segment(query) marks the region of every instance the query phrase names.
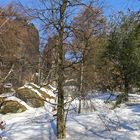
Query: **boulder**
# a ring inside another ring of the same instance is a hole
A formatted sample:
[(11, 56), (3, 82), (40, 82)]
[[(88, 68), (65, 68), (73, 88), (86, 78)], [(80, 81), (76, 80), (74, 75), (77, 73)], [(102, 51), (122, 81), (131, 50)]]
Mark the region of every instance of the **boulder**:
[(11, 100), (6, 100), (8, 101), (4, 101), (1, 107), (0, 112), (2, 114), (13, 113), (17, 113), (21, 112), (26, 111), (26, 107), (19, 103), (19, 102)]
[(27, 85), (31, 86), (33, 89), (34, 89), (38, 91), (44, 99), (49, 99), (47, 100), (51, 99), (49, 100), (54, 99), (56, 98), (54, 92), (53, 94), (52, 88), (51, 90), (49, 86), (44, 87), (46, 86), (39, 87), (41, 86), (39, 86), (35, 84), (31, 83)]
[(5, 97), (0, 97), (0, 107), (1, 107), (5, 100)]
[(28, 104), (30, 106), (36, 108), (43, 106), (44, 106), (44, 102), (42, 97), (36, 92), (35, 91), (37, 90), (32, 90), (28, 88), (24, 87), (17, 89), (15, 95), (16, 97), (22, 100)]

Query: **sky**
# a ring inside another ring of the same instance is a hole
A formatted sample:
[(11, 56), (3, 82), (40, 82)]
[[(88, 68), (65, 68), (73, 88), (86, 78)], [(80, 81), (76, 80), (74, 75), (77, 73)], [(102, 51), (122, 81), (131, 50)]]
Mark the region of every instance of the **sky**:
[[(139, 10), (140, 8), (140, 0), (101, 0), (104, 1), (105, 7), (105, 12), (107, 15), (113, 12), (116, 12), (121, 10), (125, 11), (129, 8), (133, 10)], [(17, 1), (15, 0), (0, 0), (0, 5), (4, 6), (5, 5), (11, 2)], [(25, 4), (25, 5), (33, 2), (37, 0), (20, 0), (21, 2)]]
[(133, 10), (136, 11), (140, 10), (140, 0), (105, 0), (105, 13), (108, 15), (114, 12), (123, 11), (127, 11), (128, 9), (128, 8)]
[[(128, 8), (134, 11), (136, 11), (140, 10), (140, 0), (99, 0), (103, 2), (103, 8), (104, 12), (103, 10), (105, 16), (107, 17), (112, 14), (115, 13), (117, 13), (119, 11), (125, 11), (125, 13), (128, 9)], [(17, 1), (20, 1), (23, 5), (27, 6), (25, 5), (33, 5), (31, 4), (35, 5), (35, 2), (38, 0), (0, 0), (0, 6), (2, 6), (2, 7), (8, 4), (9, 3), (13, 3)], [(38, 27), (36, 28), (39, 28), (39, 24), (37, 23), (34, 24)]]
[[(140, 10), (140, 0), (101, 0), (99, 1), (103, 1), (104, 13), (105, 16), (108, 16), (113, 13), (117, 13), (119, 11), (127, 11), (128, 8), (133, 10), (136, 11)], [(19, 0), (5, 0), (0, 0), (0, 6), (4, 6), (9, 3), (17, 1)], [(18, 1), (21, 1), (24, 5), (35, 4), (35, 1), (37, 0), (20, 0)]]
[[(140, 0), (99, 0), (103, 2), (103, 8), (104, 12), (103, 10), (105, 16), (107, 17), (111, 14), (116, 13), (119, 11), (127, 11), (128, 8), (133, 10), (136, 11), (140, 10)], [(38, 0), (0, 0), (0, 6), (2, 6), (2, 7), (8, 4), (9, 3), (13, 3), (17, 1), (20, 1), (23, 5), (27, 6), (25, 5), (35, 5), (35, 2)], [(35, 23), (35, 25), (38, 29), (40, 25), (37, 23)]]

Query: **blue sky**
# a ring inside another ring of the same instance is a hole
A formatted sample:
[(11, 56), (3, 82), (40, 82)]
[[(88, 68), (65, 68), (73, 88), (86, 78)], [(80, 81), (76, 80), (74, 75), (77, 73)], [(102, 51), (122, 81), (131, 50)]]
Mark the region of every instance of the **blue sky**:
[[(113, 12), (113, 11), (116, 12), (120, 10), (124, 10), (123, 11), (129, 8), (135, 10), (139, 10), (140, 8), (140, 1), (138, 0), (101, 0), (104, 1), (105, 5), (105, 11), (107, 14)], [(0, 0), (0, 5), (3, 5), (1, 6), (8, 4), (8, 3), (16, 1), (17, 0)], [(37, 0), (19, 0), (22, 1), (25, 5), (36, 1)]]
[[(104, 9), (104, 14), (106, 17), (113, 13), (115, 13), (119, 11), (127, 11), (128, 8), (133, 10), (136, 11), (140, 10), (140, 0), (101, 0), (99, 1), (103, 1)], [(18, 1), (18, 0), (0, 0), (0, 6), (4, 6), (9, 3), (12, 3)], [(28, 4), (32, 5), (32, 4), (34, 5), (36, 0), (19, 0), (20, 1), (25, 5), (30, 5)]]
[[(99, 1), (103, 1), (104, 9), (104, 13), (106, 14), (104, 14), (106, 17), (113, 13), (115, 13), (119, 11), (127, 11), (128, 8), (133, 10), (136, 11), (140, 10), (140, 0), (101, 0)], [(9, 3), (12, 3), (18, 1), (18, 0), (0, 0), (0, 6), (4, 6)], [(20, 1), (25, 5), (30, 5), (28, 4), (33, 5), (31, 4), (35, 5), (35, 1), (38, 1), (36, 0), (19, 0)], [(35, 23), (38, 27), (39, 29), (39, 24)]]
[[(110, 14), (115, 12), (115, 13), (119, 11), (127, 11), (128, 8), (133, 10), (136, 11), (140, 10), (140, 0), (102, 0), (104, 3), (104, 12), (106, 16), (110, 15)], [(17, 1), (15, 0), (0, 0), (0, 6), (3, 6), (11, 2)], [(34, 3), (35, 3), (36, 0), (18, 0), (21, 1), (23, 4), (28, 5)]]
[(105, 7), (105, 12), (107, 15), (112, 13), (113, 12), (123, 11), (127, 11), (128, 8), (133, 10), (136, 11), (140, 10), (140, 1), (138, 0), (105, 0), (105, 5), (106, 9)]

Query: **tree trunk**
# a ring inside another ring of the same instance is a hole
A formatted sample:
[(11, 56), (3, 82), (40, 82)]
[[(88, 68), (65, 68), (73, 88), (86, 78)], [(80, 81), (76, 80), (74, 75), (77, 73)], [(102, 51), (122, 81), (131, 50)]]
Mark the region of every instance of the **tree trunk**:
[(65, 121), (64, 116), (64, 99), (63, 84), (63, 74), (61, 70), (61, 68), (59, 68), (59, 72), (58, 85), (58, 98), (57, 113), (57, 135), (58, 139), (62, 139), (65, 138), (65, 123), (64, 119)]
[(42, 79), (41, 72), (41, 64), (42, 60), (40, 55), (39, 57), (39, 61), (38, 70), (38, 79), (37, 84), (40, 84), (41, 82), (41, 77)]
[(63, 69), (63, 43), (61, 39), (60, 42), (60, 43), (58, 47), (58, 98), (57, 113), (57, 135), (58, 139), (62, 139), (65, 138), (65, 124), (64, 119), (65, 121), (64, 116), (64, 97), (63, 84), (64, 80)]
[(23, 76), (22, 78), (23, 74), (23, 70), (22, 65), (20, 65), (19, 70), (19, 74), (18, 83), (20, 87), (23, 83), (22, 84), (23, 81), (22, 80)]
[(84, 67), (84, 63), (82, 59), (80, 74), (80, 85), (79, 89), (80, 93), (79, 102), (78, 113), (81, 113), (82, 109), (82, 101), (83, 87), (83, 81)]
[(128, 98), (129, 86), (128, 78), (126, 77), (125, 76), (124, 85), (124, 100), (127, 101), (128, 101)]
[(57, 71), (58, 75), (58, 97), (57, 114), (57, 137), (58, 139), (62, 139), (66, 137), (65, 122), (64, 105), (64, 93), (63, 89), (64, 77), (63, 71), (64, 66), (63, 62), (64, 64), (64, 46), (63, 42), (64, 36), (64, 18), (65, 12), (67, 5), (67, 0), (63, 0), (62, 3), (62, 5), (60, 9), (60, 28), (58, 32), (59, 33), (58, 40), (59, 38), (58, 43), (58, 73)]
[(81, 97), (80, 99), (79, 97), (79, 102), (78, 111), (79, 115), (81, 113), (82, 103)]

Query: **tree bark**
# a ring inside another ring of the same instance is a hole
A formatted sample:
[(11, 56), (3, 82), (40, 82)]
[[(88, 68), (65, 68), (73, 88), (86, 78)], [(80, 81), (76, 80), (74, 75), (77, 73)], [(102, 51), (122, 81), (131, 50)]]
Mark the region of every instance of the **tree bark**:
[(59, 36), (58, 35), (59, 40), (58, 41), (58, 97), (57, 114), (57, 137), (58, 139), (62, 139), (65, 138), (66, 134), (65, 133), (66, 129), (65, 131), (65, 122), (64, 105), (64, 92), (63, 90), (64, 76), (63, 70), (64, 66), (64, 46), (63, 42), (64, 36), (64, 18), (65, 12), (67, 5), (67, 0), (63, 0), (62, 3), (60, 10), (60, 28), (58, 32)]
[(39, 60), (38, 71), (38, 79), (37, 84), (41, 85), (39, 84), (42, 82), (41, 79), (42, 78), (41, 73), (41, 65), (42, 59), (41, 61), (41, 56), (39, 56)]
[(58, 58), (58, 98), (57, 113), (57, 135), (58, 139), (63, 139), (65, 136), (65, 130), (64, 115), (64, 97), (63, 84), (64, 80), (63, 69), (63, 46), (61, 42), (58, 49), (58, 55), (59, 53)]
[(79, 87), (80, 93), (79, 102), (78, 113), (80, 114), (82, 110), (82, 101), (81, 97), (82, 99), (83, 89), (83, 81), (84, 67), (84, 63), (82, 59), (80, 74), (80, 89)]
[(128, 98), (129, 86), (128, 78), (126, 77), (125, 76), (124, 83), (124, 100), (127, 101), (128, 101)]

